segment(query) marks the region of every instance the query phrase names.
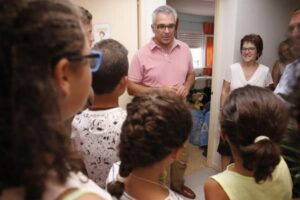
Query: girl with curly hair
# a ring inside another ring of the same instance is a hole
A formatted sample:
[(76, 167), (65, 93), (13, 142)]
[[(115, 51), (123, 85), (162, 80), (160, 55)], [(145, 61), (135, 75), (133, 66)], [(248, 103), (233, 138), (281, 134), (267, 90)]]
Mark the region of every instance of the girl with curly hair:
[(127, 116), (122, 128), (119, 150), (119, 155), (121, 163), (113, 165), (108, 178), (108, 182), (111, 181), (108, 185), (107, 189), (111, 194), (119, 199), (126, 200), (136, 199), (151, 200), (180, 200), (182, 198), (172, 191), (163, 183), (162, 178), (165, 171), (176, 158), (178, 154), (182, 149), (184, 144), (187, 139), (192, 127), (192, 122), (190, 110), (182, 98), (173, 93), (156, 93), (135, 97), (127, 107)]

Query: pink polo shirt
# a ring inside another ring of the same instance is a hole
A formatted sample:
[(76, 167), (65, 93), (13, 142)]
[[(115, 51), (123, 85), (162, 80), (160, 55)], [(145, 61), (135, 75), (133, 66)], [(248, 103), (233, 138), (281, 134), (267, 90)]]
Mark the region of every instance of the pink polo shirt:
[(178, 40), (174, 39), (173, 45), (171, 49), (170, 53), (167, 53), (152, 40), (135, 54), (132, 60), (131, 65), (129, 69), (128, 76), (129, 80), (148, 87), (159, 87), (165, 85), (183, 85), (186, 80), (187, 75), (193, 71), (192, 56), (189, 47), (184, 43)]

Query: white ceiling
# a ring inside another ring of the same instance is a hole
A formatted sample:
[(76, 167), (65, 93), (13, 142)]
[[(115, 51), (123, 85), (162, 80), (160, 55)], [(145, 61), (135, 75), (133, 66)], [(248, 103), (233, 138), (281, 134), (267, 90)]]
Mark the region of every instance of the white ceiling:
[(215, 0), (167, 0), (167, 4), (175, 8), (177, 12), (185, 13), (190, 14), (208, 16), (214, 16), (214, 14)]

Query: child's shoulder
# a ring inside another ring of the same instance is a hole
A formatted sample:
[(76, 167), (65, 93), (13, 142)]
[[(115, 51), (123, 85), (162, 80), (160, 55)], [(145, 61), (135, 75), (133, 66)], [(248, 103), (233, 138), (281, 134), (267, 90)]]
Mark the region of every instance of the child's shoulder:
[(229, 200), (228, 196), (222, 188), (217, 181), (211, 178), (209, 178), (205, 183), (204, 185), (205, 197), (206, 200)]

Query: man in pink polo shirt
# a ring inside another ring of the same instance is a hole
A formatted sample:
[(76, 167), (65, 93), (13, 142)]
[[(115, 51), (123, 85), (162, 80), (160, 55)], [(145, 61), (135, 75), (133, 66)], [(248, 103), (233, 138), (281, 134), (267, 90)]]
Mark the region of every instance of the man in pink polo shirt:
[[(182, 97), (186, 97), (194, 83), (195, 79), (192, 62), (192, 56), (188, 46), (184, 43), (174, 38), (177, 15), (176, 11), (171, 6), (160, 6), (152, 13), (152, 23), (151, 27), (154, 34), (154, 38), (136, 53), (132, 60), (128, 75), (128, 93), (131, 95), (142, 95), (152, 91), (161, 90), (172, 91)], [(183, 178), (186, 167), (187, 159), (187, 153), (185, 147), (183, 151), (179, 156), (178, 160), (173, 163), (171, 167), (171, 188), (175, 191), (189, 198), (195, 198), (195, 194), (191, 189), (184, 185), (184, 180)]]

